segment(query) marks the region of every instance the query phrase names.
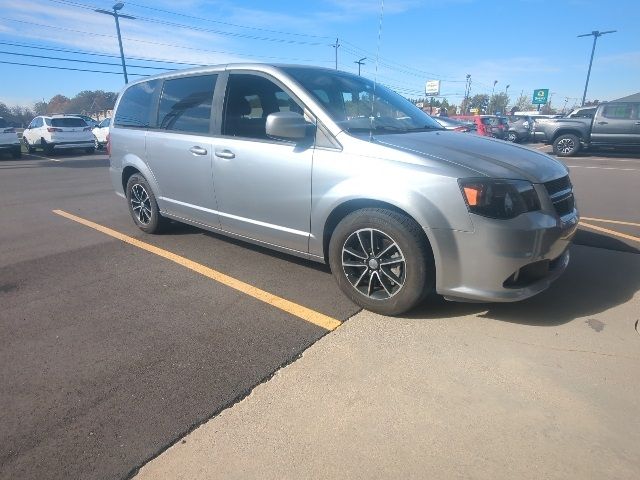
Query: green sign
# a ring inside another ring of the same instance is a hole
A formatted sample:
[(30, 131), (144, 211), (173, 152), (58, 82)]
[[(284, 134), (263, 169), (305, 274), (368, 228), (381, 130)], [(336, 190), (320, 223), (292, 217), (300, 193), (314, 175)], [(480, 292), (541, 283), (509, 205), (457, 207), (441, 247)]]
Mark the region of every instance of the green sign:
[(532, 103), (535, 105), (543, 105), (547, 103), (549, 94), (549, 89), (536, 89), (533, 93), (533, 99)]

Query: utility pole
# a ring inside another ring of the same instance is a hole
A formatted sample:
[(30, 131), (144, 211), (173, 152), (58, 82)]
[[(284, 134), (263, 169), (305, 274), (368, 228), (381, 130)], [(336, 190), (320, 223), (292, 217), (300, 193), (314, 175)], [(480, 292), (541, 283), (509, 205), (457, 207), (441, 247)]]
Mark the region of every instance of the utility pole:
[(337, 71), (338, 67), (338, 49), (341, 45), (339, 44), (339, 40), (337, 37), (336, 40), (335, 44), (330, 45), (335, 49), (335, 68)]
[(96, 9), (95, 12), (109, 15), (114, 17), (117, 33), (118, 40), (125, 83), (126, 85), (128, 82), (128, 78), (127, 74), (124, 54), (123, 49), (121, 36), (119, 22), (119, 18), (123, 18), (135, 20), (135, 17), (123, 14), (117, 13), (124, 7), (124, 3), (119, 2), (112, 6), (113, 12), (106, 10), (100, 9)]
[(606, 31), (602, 32), (598, 31), (592, 31), (591, 33), (587, 34), (578, 35), (577, 38), (582, 37), (593, 36), (593, 43), (587, 75), (586, 80), (584, 92), (583, 94), (581, 106), (584, 106), (588, 87), (594, 54), (598, 37), (606, 34), (618, 32), (615, 30), (611, 31)]
[[(364, 57), (360, 59), (359, 60), (354, 62), (354, 63), (358, 64), (358, 74), (360, 77), (361, 73), (361, 66), (366, 63), (363, 61), (368, 57)], [(337, 67), (336, 68), (337, 70)]]
[(468, 106), (468, 102), (470, 93), (471, 81), (471, 75), (467, 73), (466, 78), (466, 82), (465, 91), (464, 102), (463, 115), (467, 115)]

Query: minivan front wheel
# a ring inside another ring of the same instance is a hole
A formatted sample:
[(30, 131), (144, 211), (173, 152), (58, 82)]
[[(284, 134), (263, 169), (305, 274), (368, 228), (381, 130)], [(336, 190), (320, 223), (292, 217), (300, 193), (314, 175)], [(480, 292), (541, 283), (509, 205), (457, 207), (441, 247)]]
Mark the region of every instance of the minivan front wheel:
[(141, 174), (134, 174), (128, 179), (126, 190), (126, 196), (131, 216), (138, 227), (145, 232), (150, 234), (160, 232), (167, 222), (165, 218), (160, 215), (158, 206), (154, 195), (146, 179)]
[(386, 315), (398, 315), (407, 311), (416, 306), (434, 291), (435, 275), (433, 256), (427, 240), (419, 225), (412, 219), (400, 213), (380, 208), (366, 208), (350, 213), (338, 224), (331, 237), (329, 247), (329, 260), (332, 272), (342, 291), (354, 302), (369, 310)]

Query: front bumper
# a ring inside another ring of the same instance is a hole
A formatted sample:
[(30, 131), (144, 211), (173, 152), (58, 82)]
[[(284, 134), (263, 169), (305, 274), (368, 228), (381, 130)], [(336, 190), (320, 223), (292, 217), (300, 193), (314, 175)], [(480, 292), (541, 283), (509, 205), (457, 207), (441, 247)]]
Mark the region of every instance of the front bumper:
[(555, 215), (540, 211), (527, 213), (511, 220), (496, 220), (473, 215), (474, 231), (468, 232), (440, 229), (430, 231), (436, 259), (437, 276), (436, 291), (448, 300), (482, 302), (511, 302), (525, 299), (541, 292), (563, 273), (569, 262), (569, 246), (578, 226), (578, 212), (574, 209), (572, 213), (560, 218)]
[(0, 144), (0, 150), (11, 150), (20, 149), (21, 147), (21, 145), (19, 141), (18, 141), (14, 143), (4, 144)]

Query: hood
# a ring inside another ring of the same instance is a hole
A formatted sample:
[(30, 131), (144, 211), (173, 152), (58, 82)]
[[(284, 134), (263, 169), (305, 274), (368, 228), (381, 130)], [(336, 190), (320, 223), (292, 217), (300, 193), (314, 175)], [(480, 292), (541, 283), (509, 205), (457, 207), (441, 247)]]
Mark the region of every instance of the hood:
[(421, 132), (402, 134), (379, 135), (374, 138), (374, 142), (393, 148), (409, 152), (430, 160), (443, 161), (469, 170), (469, 176), (484, 176), (496, 178), (523, 179), (536, 183), (543, 183), (567, 175), (568, 171), (564, 164), (548, 155), (517, 145), (473, 134), (444, 131)]

